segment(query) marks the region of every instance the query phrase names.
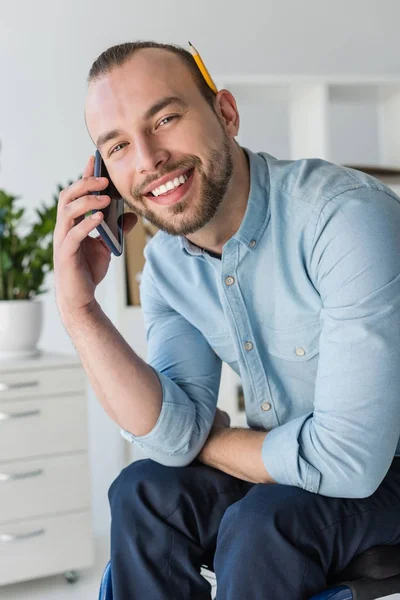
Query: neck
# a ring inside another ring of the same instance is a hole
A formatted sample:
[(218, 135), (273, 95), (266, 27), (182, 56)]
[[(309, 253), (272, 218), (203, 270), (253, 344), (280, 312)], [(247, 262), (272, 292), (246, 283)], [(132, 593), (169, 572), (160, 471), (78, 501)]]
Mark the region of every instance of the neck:
[(250, 187), (250, 173), (249, 162), (246, 153), (238, 144), (233, 143), (233, 174), (226, 193), (217, 213), (212, 220), (206, 226), (192, 234), (186, 236), (189, 241), (204, 249), (209, 250), (217, 254), (222, 254), (222, 249), (225, 243), (237, 232), (243, 219), (247, 205)]

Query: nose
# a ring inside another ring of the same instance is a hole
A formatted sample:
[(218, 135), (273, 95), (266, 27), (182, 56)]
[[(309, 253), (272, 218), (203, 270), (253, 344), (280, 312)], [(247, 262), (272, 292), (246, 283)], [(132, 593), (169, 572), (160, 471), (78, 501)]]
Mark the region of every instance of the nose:
[(135, 170), (139, 173), (143, 175), (157, 171), (161, 167), (166, 164), (170, 157), (169, 152), (165, 148), (158, 146), (156, 140), (151, 140), (145, 136), (142, 136), (135, 139)]

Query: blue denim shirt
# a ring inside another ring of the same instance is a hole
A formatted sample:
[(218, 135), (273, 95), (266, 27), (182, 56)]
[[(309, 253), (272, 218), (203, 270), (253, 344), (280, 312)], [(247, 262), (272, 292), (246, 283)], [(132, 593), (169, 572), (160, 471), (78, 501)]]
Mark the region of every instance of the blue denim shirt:
[(224, 245), (220, 260), (182, 238), (159, 232), (145, 248), (146, 261), (141, 284), (141, 301), (147, 330), (148, 360), (160, 379), (163, 393), (162, 411), (153, 430), (141, 437), (122, 430), (122, 436), (144, 448), (149, 458), (169, 466), (185, 466), (195, 458), (206, 441), (215, 414), (222, 360), (229, 364), (242, 378), (248, 427), (268, 431), (262, 449), (262, 462), (275, 481), (332, 497), (365, 497), (371, 495), (382, 481), (395, 454), (400, 455), (400, 198), (381, 182), (365, 174), (317, 159), (286, 161), (245, 149), (250, 163), (250, 190), (247, 208), (238, 232)]

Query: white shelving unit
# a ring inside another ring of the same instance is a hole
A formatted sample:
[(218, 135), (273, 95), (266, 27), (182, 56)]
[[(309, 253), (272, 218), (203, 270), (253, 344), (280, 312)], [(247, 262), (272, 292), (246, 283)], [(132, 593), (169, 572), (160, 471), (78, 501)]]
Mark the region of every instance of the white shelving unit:
[(239, 143), (256, 151), (266, 151), (280, 159), (296, 159), (310, 157), (317, 157), (339, 164), (358, 164), (393, 167), (400, 166), (400, 78), (390, 77), (367, 77), (333, 76), (328, 77), (306, 76), (279, 76), (259, 75), (247, 76), (234, 75), (215, 77), (218, 89), (227, 88), (236, 98), (241, 118), (241, 128), (238, 138)]
[[(265, 151), (280, 159), (321, 158), (338, 164), (365, 165), (400, 168), (400, 78), (379, 76), (375, 77), (346, 76), (270, 75), (260, 74), (256, 75), (223, 75), (214, 77), (218, 89), (226, 88), (236, 97), (241, 122), (238, 143), (255, 151)], [(146, 346), (144, 327), (140, 307), (125, 306), (126, 288), (123, 261), (119, 265), (119, 277), (120, 285), (118, 317), (119, 329), (135, 351), (145, 358)], [(233, 425), (245, 426), (244, 413), (238, 410), (238, 388), (241, 380), (228, 366), (224, 364), (220, 389), (218, 404), (231, 415)], [(400, 193), (400, 184), (391, 185), (396, 193)], [(128, 451), (128, 461), (137, 456)]]

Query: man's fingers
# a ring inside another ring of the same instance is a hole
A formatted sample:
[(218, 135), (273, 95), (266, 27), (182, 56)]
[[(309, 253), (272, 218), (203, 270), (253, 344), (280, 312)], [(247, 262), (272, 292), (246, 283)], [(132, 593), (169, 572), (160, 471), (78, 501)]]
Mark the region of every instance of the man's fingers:
[(230, 416), (226, 412), (218, 408), (217, 407), (214, 419), (214, 425), (226, 427), (230, 427), (230, 421), (231, 423)]
[(82, 178), (87, 177), (89, 177), (94, 175), (94, 167), (95, 159), (94, 155), (91, 155), (84, 169)]
[(83, 219), (81, 222), (70, 229), (64, 241), (64, 251), (66, 251), (68, 255), (73, 255), (78, 251), (82, 242), (88, 235), (92, 231), (103, 221), (103, 213), (99, 211), (88, 217)]
[(93, 175), (94, 169), (93, 156), (91, 156), (86, 164), (82, 178), (72, 183), (69, 187), (62, 190), (59, 196), (58, 209), (60, 210), (68, 204), (79, 198), (92, 192), (99, 192), (103, 190), (108, 186), (109, 182), (108, 177), (94, 177)]
[(75, 201), (64, 206), (62, 210), (60, 208), (56, 226), (56, 239), (64, 239), (67, 235), (70, 229), (78, 225), (84, 220), (87, 213), (94, 209), (104, 209), (110, 202), (110, 197), (105, 195), (99, 197), (91, 195), (87, 195), (76, 199)]
[(111, 253), (111, 251), (110, 249), (105, 242), (101, 235), (99, 235), (94, 238), (97, 242), (98, 242), (102, 244), (107, 251)]
[(72, 183), (69, 187), (64, 189), (60, 194), (58, 203), (59, 209), (63, 209), (64, 207), (80, 197), (90, 194), (90, 192), (99, 192), (105, 189), (108, 184), (108, 179), (103, 177), (98, 179), (91, 176), (87, 177), (83, 177), (79, 180)]

